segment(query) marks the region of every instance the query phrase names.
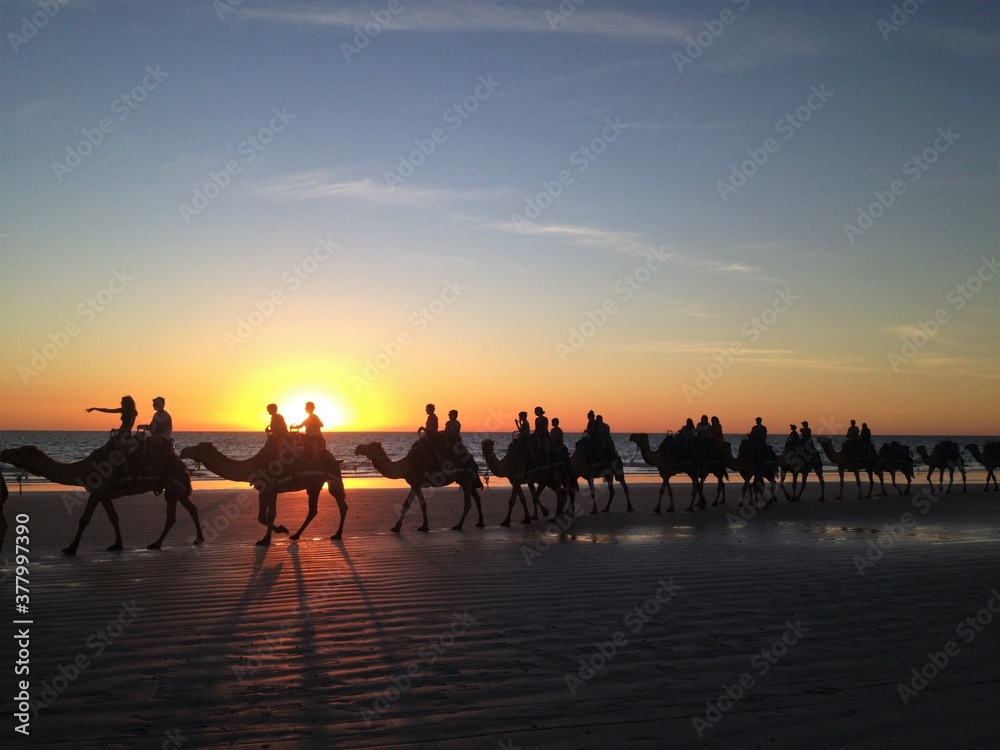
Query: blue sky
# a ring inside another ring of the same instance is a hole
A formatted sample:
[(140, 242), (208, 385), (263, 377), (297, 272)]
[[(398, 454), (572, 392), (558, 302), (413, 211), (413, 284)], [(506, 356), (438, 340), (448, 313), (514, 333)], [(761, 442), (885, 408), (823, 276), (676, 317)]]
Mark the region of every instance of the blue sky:
[[(539, 400), (586, 412), (582, 399), (596, 398), (624, 424), (672, 427), (690, 412), (725, 411), (739, 423), (760, 407), (780, 422), (819, 408), (833, 424), (862, 410), (903, 431), (973, 422), (984, 432), (997, 426), (998, 288), (988, 265), (998, 245), (998, 18), (994, 2), (903, 2), (892, 29), (893, 2), (422, 2), (322, 3), (74, 2), (7, 2), (0, 10), (2, 41), (2, 312), (5, 323), (0, 420), (19, 427), (64, 400), (107, 400), (126, 390), (168, 392), (207, 425), (231, 425), (278, 379), (299, 371), (384, 427), (404, 422), (416, 404), (457, 394), (477, 422), (492, 408)], [(131, 279), (91, 316), (79, 306), (112, 283), (116, 270)], [(277, 289), (282, 302), (242, 339), (236, 329)], [(961, 394), (960, 405), (917, 416), (913, 405), (939, 397), (943, 388)], [(414, 338), (372, 378), (362, 373), (402, 333)], [(890, 205), (861, 233), (845, 230), (880, 194)], [(654, 248), (663, 261), (626, 295), (620, 283), (643, 267)], [(958, 309), (948, 294), (978, 273), (982, 287)], [(42, 348), (73, 322), (81, 331), (50, 358)], [(337, 248), (294, 275), (322, 238)], [(923, 339), (920, 325), (944, 309), (949, 320)], [(708, 370), (734, 342), (742, 347), (733, 362)], [(532, 204), (546, 203), (536, 218), (515, 226)], [(47, 21), (27, 39), (39, 12)]]

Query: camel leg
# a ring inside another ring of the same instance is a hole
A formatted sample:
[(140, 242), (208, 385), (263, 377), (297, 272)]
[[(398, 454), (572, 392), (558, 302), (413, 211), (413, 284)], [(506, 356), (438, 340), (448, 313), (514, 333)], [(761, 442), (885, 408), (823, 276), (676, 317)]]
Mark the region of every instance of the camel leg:
[(626, 498), (626, 503), (627, 505), (626, 510), (628, 512), (634, 512), (634, 508), (631, 504), (629, 489), (627, 484), (625, 480), (624, 474), (619, 475), (621, 476), (615, 477), (621, 486)]
[(390, 530), (395, 533), (400, 533), (403, 521), (415, 495), (415, 490), (412, 486), (402, 506), (400, 515), (396, 525)]
[(163, 542), (176, 520), (176, 511), (177, 499), (167, 494), (166, 499), (166, 519), (164, 528), (159, 538), (154, 542), (147, 546), (147, 550), (160, 550)]
[(472, 493), (472, 497), (476, 505), (478, 520), (476, 524), (476, 528), (484, 528), (485, 524), (481, 504), (481, 495), (477, 489), (473, 488)]
[(844, 488), (845, 472), (843, 468), (838, 468), (839, 480), (839, 491), (835, 498), (836, 499), (842, 499), (843, 495)]
[(451, 528), (452, 530), (461, 531), (472, 504), (470, 491), (468, 487), (462, 487), (463, 491), (463, 512), (461, 518), (457, 524)]
[(694, 511), (695, 500), (697, 496), (700, 487), (700, 483), (696, 477), (692, 476), (692, 490), (691, 501), (689, 507), (685, 510), (689, 512)]
[(672, 488), (669, 482), (669, 477), (662, 482), (659, 493), (658, 502), (654, 510), (655, 513), (661, 513), (661, 507), (664, 490), (667, 492), (670, 502), (667, 512), (675, 512)]
[(592, 509), (591, 514), (598, 514), (598, 507), (596, 501), (596, 496), (593, 478), (587, 478), (588, 485), (592, 499), (593, 505)]
[(422, 491), (419, 487), (414, 490), (422, 512), (423, 523), (421, 527), (418, 527), (418, 531), (429, 532), (429, 527), (426, 502)]
[(318, 497), (321, 490), (321, 486), (309, 488), (307, 493), (308, 499), (308, 511), (307, 516), (302, 525), (294, 534), (289, 537), (292, 541), (298, 540), (305, 529), (317, 514), (318, 506)]
[[(509, 527), (510, 525), (512, 512), (515, 505), (518, 491), (520, 489), (520, 485), (515, 485), (511, 482), (511, 487), (512, 487), (508, 502), (508, 511), (504, 519), (500, 524), (501, 527)], [(525, 522), (529, 521), (527, 511), (527, 507), (525, 507)], [(523, 499), (523, 490), (522, 492), (522, 501)]]
[(254, 546), (269, 546), (271, 540), (272, 532), (276, 530), (273, 523), (276, 516), (276, 506), (277, 490), (276, 489), (266, 489), (261, 492), (260, 496), (265, 508), (265, 519), (266, 531), (265, 536), (256, 542)]
[[(535, 490), (533, 485), (529, 483), (528, 488), (532, 498), (532, 508), (535, 509), (535, 516), (532, 516), (529, 510), (528, 504), (521, 485), (517, 485), (516, 491), (521, 502), (524, 513), (523, 524), (527, 524), (537, 517), (537, 508), (538, 504)], [(511, 503), (511, 510), (514, 504), (514, 492), (512, 492)], [(510, 511), (507, 517), (507, 526), (510, 522)]]
[(335, 541), (341, 539), (346, 518), (348, 507), (345, 499), (336, 495), (334, 495), (340, 514), (340, 519), (338, 528), (334, 535), (330, 537), (331, 541)]
[(79, 522), (77, 533), (70, 545), (62, 550), (64, 555), (75, 555), (85, 529), (88, 525), (98, 504), (102, 505), (107, 513), (115, 531), (116, 541), (112, 546), (108, 547), (108, 551), (119, 551), (123, 549), (123, 544), (120, 529), (118, 516), (114, 507), (109, 498), (93, 492), (88, 499), (87, 504)]
[(964, 469), (960, 469), (960, 473), (962, 478), (962, 492), (967, 494), (966, 475)]
[(197, 535), (194, 544), (202, 544), (205, 540), (200, 522), (198, 511), (196, 507), (185, 492), (178, 497), (178, 501), (184, 509), (188, 512), (192, 519), (196, 529)]

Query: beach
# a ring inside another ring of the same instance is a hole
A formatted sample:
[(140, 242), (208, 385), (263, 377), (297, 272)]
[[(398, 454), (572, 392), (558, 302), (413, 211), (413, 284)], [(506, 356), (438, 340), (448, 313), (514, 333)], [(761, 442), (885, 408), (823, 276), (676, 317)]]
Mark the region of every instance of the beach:
[[(297, 544), (277, 535), (269, 548), (253, 546), (264, 530), (256, 521), (256, 495), (245, 489), (195, 490), (207, 542), (195, 547), (192, 521), (182, 509), (161, 551), (145, 550), (163, 528), (164, 500), (151, 494), (116, 501), (126, 550), (106, 553), (114, 534), (99, 508), (74, 558), (59, 553), (73, 536), (82, 507), (67, 508), (60, 492), (13, 492), (7, 506), (0, 602), (15, 611), (15, 519), (27, 515), (30, 602), (26, 626), (7, 620), (0, 657), (5, 698), (16, 696), (20, 679), (29, 679), (32, 709), (26, 723), (5, 712), (2, 733), (4, 746), (56, 747), (437, 748), (773, 748), (996, 747), (1000, 739), (995, 713), (1000, 691), (1000, 494), (980, 491), (931, 495), (915, 482), (913, 495), (857, 499), (852, 485), (840, 501), (831, 482), (823, 503), (812, 481), (802, 502), (738, 511), (739, 485), (727, 487), (727, 505), (686, 513), (691, 485), (676, 480), (676, 513), (656, 515), (656, 483), (633, 484), (630, 514), (619, 489), (610, 512), (591, 515), (589, 497), (576, 517), (523, 524), (517, 507), (510, 528), (498, 527), (507, 508), (508, 486), (495, 477), (483, 497), (487, 528), (478, 529), (474, 508), (461, 531), (450, 530), (461, 515), (461, 493), (455, 488), (427, 491), (431, 532), (419, 533), (419, 507), (414, 503), (399, 535), (391, 533), (406, 487), (348, 489), (349, 510), (343, 541), (329, 541), (339, 519), (334, 501), (324, 492), (318, 514)], [(304, 492), (279, 497), (278, 521), (296, 529), (306, 514)], [(27, 628), (28, 676), (14, 675), (20, 652), (14, 636)]]

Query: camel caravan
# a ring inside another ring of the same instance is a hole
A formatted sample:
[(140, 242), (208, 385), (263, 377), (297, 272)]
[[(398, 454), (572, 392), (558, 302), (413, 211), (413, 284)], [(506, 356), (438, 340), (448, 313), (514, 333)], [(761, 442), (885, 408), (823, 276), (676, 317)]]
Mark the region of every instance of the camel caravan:
[[(164, 530), (147, 548), (159, 550), (175, 522), (178, 503), (190, 514), (196, 533), (194, 545), (205, 542), (194, 502), (187, 460), (227, 480), (247, 483), (258, 492), (258, 518), (266, 533), (255, 544), (268, 546), (273, 534), (290, 534), (287, 527), (276, 524), (278, 494), (305, 491), (309, 502), (306, 518), (289, 538), (297, 541), (316, 515), (324, 485), (339, 507), (339, 525), (330, 540), (341, 540), (348, 508), (342, 473), (343, 465), (327, 448), (313, 403), (306, 403), (307, 418), (289, 428), (273, 403), (267, 407), (271, 417), (260, 451), (246, 460), (228, 457), (208, 441), (175, 452), (170, 417), (161, 398), (153, 399), (154, 417), (132, 431), (137, 414), (133, 400), (126, 395), (116, 409), (93, 407), (87, 410), (121, 414), (122, 424), (111, 431), (107, 442), (82, 459), (68, 463), (58, 462), (33, 445), (0, 450), (0, 461), (57, 484), (84, 488), (88, 494), (75, 536), (62, 553), (73, 556), (98, 505), (106, 511), (116, 537), (108, 552), (124, 549), (114, 500), (147, 493), (162, 494), (167, 505)], [(478, 528), (485, 527), (481, 493), (490, 475), (507, 480), (511, 489), (502, 526), (507, 526), (519, 500), (525, 524), (551, 515), (540, 496), (548, 489), (556, 496), (554, 515), (575, 514), (581, 479), (588, 485), (592, 514), (599, 513), (594, 480), (606, 482), (608, 497), (602, 512), (610, 512), (617, 482), (624, 494), (627, 512), (633, 511), (623, 463), (603, 416), (589, 412), (587, 428), (569, 450), (557, 418), (550, 424), (541, 407), (536, 407), (533, 431), (525, 411), (519, 414), (510, 440), (500, 457), (494, 437), (481, 440), (485, 473), (463, 442), (457, 411), (452, 410), (443, 430), (439, 430), (434, 404), (426, 405), (427, 420), (406, 455), (392, 460), (379, 442), (358, 445), (354, 454), (368, 461), (382, 477), (402, 480), (410, 487), (392, 532), (399, 533), (414, 498), (423, 513), (419, 531), (430, 531), (424, 487), (460, 486), (465, 506), (453, 530), (461, 530), (475, 501)], [(646, 464), (656, 469), (662, 480), (654, 513), (662, 513), (664, 492), (669, 500), (665, 512), (675, 512), (672, 477), (690, 478), (692, 492), (687, 511), (706, 507), (705, 484), (714, 476), (716, 492), (712, 506), (725, 505), (726, 481), (741, 478), (740, 504), (766, 508), (777, 501), (778, 487), (788, 502), (801, 501), (810, 472), (820, 484), (820, 501), (825, 500), (824, 456), (839, 474), (838, 500), (843, 497), (845, 475), (853, 475), (859, 497), (871, 497), (877, 477), (881, 495), (886, 497), (885, 474), (899, 494), (909, 494), (915, 473), (912, 449), (892, 441), (876, 449), (866, 425), (859, 429), (854, 421), (839, 449), (828, 436), (813, 440), (807, 421), (793, 426), (780, 453), (767, 442), (767, 431), (759, 417), (735, 450), (723, 437), (718, 419), (704, 416), (697, 426), (690, 418), (680, 430), (667, 434), (654, 450), (649, 434), (635, 433), (628, 438)], [(958, 470), (966, 493), (965, 462), (959, 444), (945, 439), (928, 451), (922, 444), (914, 449), (928, 470), (927, 482), (934, 492), (933, 474), (938, 471), (938, 492), (950, 492)], [(986, 490), (1000, 490), (994, 471), (1000, 466), (1000, 441), (963, 446), (987, 471)], [(0, 506), (0, 546), (8, 528)], [(10, 494), (3, 482), (0, 495), (4, 504)], [(867, 493), (862, 487), (862, 475), (868, 476)]]

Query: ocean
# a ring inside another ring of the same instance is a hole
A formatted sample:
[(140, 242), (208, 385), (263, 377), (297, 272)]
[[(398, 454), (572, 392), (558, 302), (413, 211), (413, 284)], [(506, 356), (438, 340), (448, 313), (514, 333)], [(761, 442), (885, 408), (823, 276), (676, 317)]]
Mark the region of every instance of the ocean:
[[(404, 456), (418, 436), (412, 432), (333, 432), (325, 435), (328, 449), (344, 463), (344, 477), (348, 484), (364, 485), (381, 477), (366, 460), (354, 454), (358, 444), (381, 441), (390, 459), (398, 459)], [(0, 431), (0, 449), (34, 445), (57, 461), (70, 462), (82, 459), (107, 440), (108, 433), (101, 431)], [(243, 459), (254, 455), (264, 444), (263, 432), (174, 432), (176, 450), (202, 442), (211, 442), (226, 455), (236, 459)], [(630, 480), (657, 481), (658, 476), (655, 469), (644, 462), (635, 445), (629, 441), (629, 433), (616, 433), (613, 437)], [(912, 448), (923, 444), (929, 451), (941, 440), (952, 440), (963, 446), (970, 443), (982, 444), (997, 439), (978, 436), (896, 435), (874, 437), (875, 446), (895, 440)], [(484, 472), (486, 468), (481, 453), (481, 440), (488, 438), (495, 440), (497, 454), (502, 457), (513, 436), (510, 432), (497, 433), (465, 433), (464, 441)], [(195, 486), (222, 486), (225, 481), (201, 467), (188, 463)], [(986, 471), (963, 449), (968, 480), (972, 484), (985, 483)], [(20, 471), (3, 463), (2, 472), (10, 487), (17, 488)], [(926, 482), (926, 469), (914, 450), (918, 482)], [(769, 441), (776, 450), (782, 450), (785, 434), (769, 436)], [(25, 486), (49, 485), (43, 478), (27, 477), (21, 480)], [(836, 476), (834, 466), (824, 457), (824, 474), (828, 481)], [(663, 432), (649, 436), (654, 450), (664, 437)], [(735, 450), (742, 435), (727, 435)], [(839, 447), (844, 438), (833, 438), (834, 446)], [(572, 436), (567, 434), (567, 444), (572, 447)]]

